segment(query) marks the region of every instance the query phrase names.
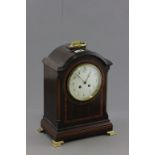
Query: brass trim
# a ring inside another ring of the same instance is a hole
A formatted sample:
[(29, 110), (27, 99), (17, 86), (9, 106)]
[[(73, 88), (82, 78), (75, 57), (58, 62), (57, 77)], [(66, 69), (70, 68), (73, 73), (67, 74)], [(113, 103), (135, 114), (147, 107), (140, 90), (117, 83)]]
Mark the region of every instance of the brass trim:
[(112, 136), (117, 135), (117, 133), (116, 132), (112, 130), (113, 131), (109, 131), (108, 130), (107, 135)]
[(52, 146), (55, 148), (60, 147), (63, 143), (64, 145), (64, 141), (58, 141), (52, 140)]
[(40, 127), (41, 128), (39, 128), (36, 130), (40, 133), (43, 133), (44, 131), (44, 129)]
[(77, 41), (73, 41), (69, 44), (69, 48), (83, 48), (87, 46), (87, 45), (84, 41), (76, 40)]

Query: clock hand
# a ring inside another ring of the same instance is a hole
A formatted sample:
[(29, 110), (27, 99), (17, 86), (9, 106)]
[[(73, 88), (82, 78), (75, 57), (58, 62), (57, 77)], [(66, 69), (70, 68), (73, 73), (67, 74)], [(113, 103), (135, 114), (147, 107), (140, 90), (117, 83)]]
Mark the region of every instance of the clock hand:
[(90, 77), (91, 71), (88, 73), (88, 75), (85, 81), (86, 83), (89, 77)]
[(79, 75), (75, 73), (83, 82), (85, 82)]

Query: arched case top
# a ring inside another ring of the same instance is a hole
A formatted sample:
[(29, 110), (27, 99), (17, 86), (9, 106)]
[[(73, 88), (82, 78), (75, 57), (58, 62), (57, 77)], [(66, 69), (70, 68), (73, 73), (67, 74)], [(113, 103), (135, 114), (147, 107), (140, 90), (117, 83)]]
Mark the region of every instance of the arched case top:
[[(62, 71), (67, 68), (68, 65), (72, 62), (78, 58), (85, 56), (92, 56), (96, 57), (102, 61), (108, 69), (111, 64), (112, 66), (112, 62), (105, 58), (101, 55), (95, 52), (89, 50), (85, 48), (83, 49), (70, 49), (68, 45), (70, 44), (66, 44), (61, 46), (60, 46), (55, 49), (49, 56), (43, 59), (43, 63), (49, 67), (55, 70), (56, 71)], [(75, 51), (80, 50), (82, 51), (77, 52)]]

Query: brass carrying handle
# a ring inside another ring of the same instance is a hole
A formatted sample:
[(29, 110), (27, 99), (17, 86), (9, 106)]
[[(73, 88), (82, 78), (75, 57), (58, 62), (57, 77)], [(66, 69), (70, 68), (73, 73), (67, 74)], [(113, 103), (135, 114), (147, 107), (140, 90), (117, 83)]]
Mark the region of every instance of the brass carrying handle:
[(83, 41), (77, 40), (75, 41), (74, 41), (69, 44), (69, 48), (84, 48), (88, 45)]

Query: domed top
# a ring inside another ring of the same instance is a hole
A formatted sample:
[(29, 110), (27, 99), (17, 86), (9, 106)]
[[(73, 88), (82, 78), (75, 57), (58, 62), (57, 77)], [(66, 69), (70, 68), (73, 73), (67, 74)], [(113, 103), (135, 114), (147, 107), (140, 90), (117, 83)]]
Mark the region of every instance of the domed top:
[(47, 57), (43, 59), (43, 63), (53, 69), (57, 71), (60, 71), (65, 69), (69, 64), (71, 62), (76, 59), (80, 57), (87, 56), (85, 55), (97, 57), (99, 59), (107, 66), (108, 66), (112, 65), (112, 62), (103, 57), (97, 53), (89, 50), (86, 47), (86, 45), (83, 41), (82, 44), (84, 46), (77, 46), (77, 43), (75, 47), (71, 45), (74, 42), (67, 44), (58, 47)]

